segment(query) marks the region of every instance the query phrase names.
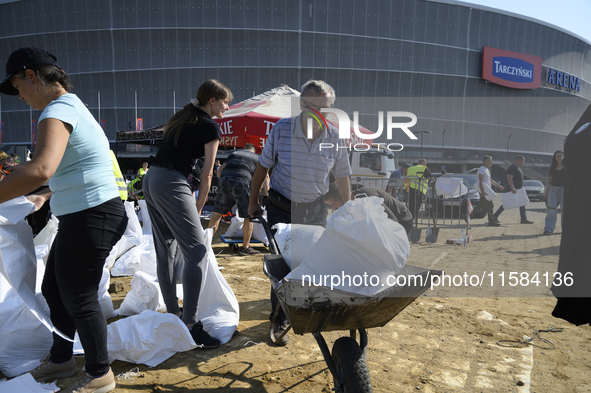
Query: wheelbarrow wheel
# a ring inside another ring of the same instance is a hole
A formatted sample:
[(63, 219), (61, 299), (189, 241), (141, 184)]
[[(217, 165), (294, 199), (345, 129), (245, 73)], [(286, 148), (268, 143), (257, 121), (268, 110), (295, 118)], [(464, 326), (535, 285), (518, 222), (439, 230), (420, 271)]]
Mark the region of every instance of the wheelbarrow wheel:
[(356, 340), (350, 337), (341, 337), (334, 343), (332, 351), (332, 356), (337, 372), (335, 379), (335, 391), (342, 393), (369, 393), (373, 392), (368, 369), (361, 349)]

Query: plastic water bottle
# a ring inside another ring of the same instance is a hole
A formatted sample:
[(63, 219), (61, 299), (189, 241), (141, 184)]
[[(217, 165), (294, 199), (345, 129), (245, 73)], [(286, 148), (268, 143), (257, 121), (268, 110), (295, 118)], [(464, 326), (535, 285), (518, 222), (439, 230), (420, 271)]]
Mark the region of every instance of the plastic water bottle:
[(466, 238), (464, 230), (462, 230), (461, 237), (462, 241), (464, 246), (466, 246)]
[(432, 232), (432, 230), (430, 224), (428, 224), (428, 227), (426, 233), (426, 239), (425, 241), (429, 243), (431, 242)]

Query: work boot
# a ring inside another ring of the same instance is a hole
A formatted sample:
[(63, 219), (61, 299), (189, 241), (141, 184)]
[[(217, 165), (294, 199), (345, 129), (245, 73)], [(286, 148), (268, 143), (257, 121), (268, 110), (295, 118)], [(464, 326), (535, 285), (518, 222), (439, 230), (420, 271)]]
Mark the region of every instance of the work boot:
[(52, 379), (56, 379), (70, 377), (78, 372), (75, 359), (73, 357), (69, 360), (63, 363), (54, 363), (49, 360), (50, 355), (48, 355), (39, 361), (42, 363), (30, 372), (30, 373), (36, 381), (41, 382)]
[(521, 220), (521, 224), (533, 224), (533, 222), (526, 219), (525, 220)]
[(85, 372), (80, 378), (80, 379), (68, 388), (63, 391), (65, 393), (105, 393), (110, 392), (115, 389), (116, 385), (115, 378), (113, 373), (111, 369), (109, 369), (108, 373), (100, 377), (96, 378), (89, 374)]
[(275, 323), (272, 327), (273, 331), (273, 335), (272, 340), (273, 344), (277, 346), (285, 346), (289, 341), (289, 337), (287, 333), (279, 340), (277, 340), (284, 332), (288, 330), (288, 324), (286, 323), (278, 324), (280, 323)]
[(488, 226), (500, 227), (499, 226), (501, 225), (499, 221), (496, 220), (492, 220), (488, 222)]
[(199, 321), (191, 328), (190, 333), (192, 337), (197, 345), (201, 345), (203, 349), (210, 349), (219, 347), (221, 344), (220, 340), (211, 336), (204, 330), (202, 321)]

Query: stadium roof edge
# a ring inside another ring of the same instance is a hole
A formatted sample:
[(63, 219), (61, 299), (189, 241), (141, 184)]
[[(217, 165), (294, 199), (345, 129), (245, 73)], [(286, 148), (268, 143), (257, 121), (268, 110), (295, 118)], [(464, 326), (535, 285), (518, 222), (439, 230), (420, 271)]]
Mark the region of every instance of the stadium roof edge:
[(587, 44), (587, 45), (591, 45), (591, 40), (583, 37), (579, 35), (568, 30), (545, 21), (524, 15), (496, 8), (468, 2), (456, 0), (428, 0), (426, 1), (448, 4), (462, 6), (482, 10), (493, 12), (526, 20), (547, 26), (548, 27), (555, 29), (570, 35), (581, 40)]

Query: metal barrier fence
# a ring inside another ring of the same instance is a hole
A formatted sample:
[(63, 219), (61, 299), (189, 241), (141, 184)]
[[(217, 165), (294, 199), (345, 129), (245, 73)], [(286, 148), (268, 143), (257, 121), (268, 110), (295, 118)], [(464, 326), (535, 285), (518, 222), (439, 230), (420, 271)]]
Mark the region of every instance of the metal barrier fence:
[[(352, 189), (364, 187), (372, 187), (384, 190), (400, 201), (405, 203), (415, 218), (415, 228), (419, 225), (426, 226), (430, 224), (434, 226), (452, 226), (465, 225), (467, 217), (471, 208), (471, 196), (475, 200), (479, 197), (478, 193), (471, 192), (469, 185), (465, 179), (455, 178), (445, 178), (441, 180), (462, 182), (460, 188), (466, 192), (459, 195), (450, 195), (446, 194), (438, 195), (436, 188), (436, 176), (429, 179), (416, 176), (409, 176), (399, 179), (393, 179), (370, 177), (351, 177), (350, 181)], [(427, 192), (416, 192), (421, 189)]]

